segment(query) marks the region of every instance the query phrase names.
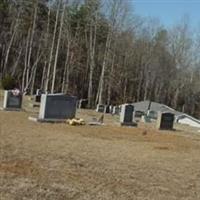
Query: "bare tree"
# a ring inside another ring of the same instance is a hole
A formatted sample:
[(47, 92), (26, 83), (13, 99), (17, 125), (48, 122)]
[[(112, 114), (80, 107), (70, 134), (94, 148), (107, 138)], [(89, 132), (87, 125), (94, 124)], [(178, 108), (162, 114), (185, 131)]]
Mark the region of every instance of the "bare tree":
[(54, 93), (55, 82), (56, 74), (57, 64), (58, 56), (60, 45), (61, 38), (62, 34), (62, 30), (63, 26), (65, 13), (66, 6), (65, 2), (64, 4), (61, 18), (59, 33), (57, 45), (56, 50), (55, 58), (54, 62), (53, 75), (52, 85), (51, 89), (51, 93)]
[(52, 44), (50, 52), (49, 63), (48, 62), (47, 75), (45, 85), (45, 90), (47, 93), (49, 84), (50, 79), (50, 75), (51, 67), (53, 59), (53, 54), (55, 42), (56, 36), (57, 28), (59, 17), (61, 2), (63, 0), (59, 0), (59, 1), (56, 14), (56, 19), (54, 27), (54, 31), (53, 35)]

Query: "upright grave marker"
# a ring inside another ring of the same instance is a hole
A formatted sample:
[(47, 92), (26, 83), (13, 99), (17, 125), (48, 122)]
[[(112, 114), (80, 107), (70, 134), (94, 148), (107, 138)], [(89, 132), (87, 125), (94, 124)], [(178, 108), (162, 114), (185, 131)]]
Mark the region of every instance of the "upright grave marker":
[(101, 104), (97, 104), (96, 112), (99, 112), (104, 113), (105, 111), (105, 105)]
[(125, 104), (121, 105), (120, 121), (121, 125), (124, 126), (122, 125), (129, 126), (137, 126), (137, 125), (134, 121), (134, 106), (130, 104)]
[(35, 102), (40, 103), (41, 101), (41, 97), (43, 93), (44, 95), (44, 93), (41, 89), (37, 89), (35, 97)]
[(81, 109), (86, 109), (88, 105), (88, 100), (86, 99), (80, 99), (79, 101), (78, 108)]
[(157, 128), (161, 130), (173, 130), (174, 118), (174, 114), (169, 112), (159, 112), (157, 122)]
[(3, 109), (6, 110), (20, 110), (22, 105), (22, 96), (21, 92), (17, 89), (15, 90), (5, 90), (4, 94), (4, 98)]
[(41, 103), (39, 117), (41, 119), (71, 119), (75, 117), (76, 111), (76, 97), (69, 96), (64, 94), (43, 94), (41, 98)]
[(113, 107), (115, 106), (111, 105), (110, 104), (109, 108), (111, 115), (113, 112)]
[(105, 113), (108, 113), (106, 114), (110, 113), (110, 106), (109, 105), (105, 105)]
[(119, 115), (120, 111), (120, 110), (119, 106), (114, 106), (113, 109), (112, 114), (115, 115)]
[(77, 98), (72, 96), (70, 96), (63, 94), (42, 94), (41, 99), (41, 103), (40, 107), (39, 116), (37, 119), (30, 117), (29, 119), (36, 121), (47, 122), (63, 122), (67, 119), (70, 119), (75, 118), (76, 112), (76, 104)]
[(147, 112), (147, 116), (152, 119), (155, 119), (155, 121), (158, 117), (158, 113), (157, 112), (152, 110), (148, 110)]

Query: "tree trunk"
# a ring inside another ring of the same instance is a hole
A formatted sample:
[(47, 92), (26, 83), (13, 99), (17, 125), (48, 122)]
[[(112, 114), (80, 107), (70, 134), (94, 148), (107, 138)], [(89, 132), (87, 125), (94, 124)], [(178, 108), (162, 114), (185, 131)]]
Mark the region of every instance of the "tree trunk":
[(11, 49), (12, 43), (13, 45), (14, 38), (16, 34), (17, 30), (17, 25), (16, 25), (13, 33), (11, 39), (9, 43), (8, 48), (6, 52), (5, 63), (4, 61), (3, 75), (4, 75), (6, 70), (8, 61), (9, 55)]
[(65, 12), (66, 4), (64, 4), (63, 9), (62, 15), (61, 18), (59, 33), (57, 45), (56, 50), (55, 58), (54, 63), (53, 74), (52, 85), (51, 89), (51, 93), (54, 93), (55, 85), (56, 72), (57, 66), (58, 56), (60, 45), (61, 38), (62, 34), (62, 30), (64, 21), (64, 16)]
[(11, 75), (14, 76), (18, 65), (19, 61), (20, 60), (23, 48), (23, 45), (20, 50), (16, 61), (14, 65), (12, 70)]
[(110, 48), (111, 38), (111, 34), (109, 30), (107, 37), (106, 45), (105, 50), (104, 57), (103, 61), (101, 74), (99, 84), (99, 94), (96, 95), (98, 95), (96, 99), (96, 103), (101, 104), (103, 104), (103, 100), (104, 86), (104, 79), (106, 67), (109, 48)]
[(114, 70), (115, 56), (115, 52), (112, 59), (111, 71), (110, 72), (108, 84), (108, 94), (107, 101), (107, 105), (110, 105), (111, 101), (111, 93), (113, 81), (113, 74)]
[(90, 24), (90, 40), (89, 49), (90, 65), (89, 78), (88, 95), (88, 107), (90, 108), (92, 107), (92, 103), (93, 87), (93, 76), (95, 64), (95, 56), (96, 40), (97, 23), (97, 13), (96, 13), (94, 25), (94, 32), (93, 29), (93, 24)]
[(69, 38), (68, 40), (68, 44), (66, 56), (65, 64), (63, 76), (62, 86), (62, 90), (63, 94), (64, 92), (68, 92), (66, 90), (66, 79), (70, 79), (66, 76), (68, 76), (69, 71), (68, 67), (69, 68), (68, 64), (69, 66), (69, 60), (70, 48), (71, 42)]
[(45, 39), (45, 49), (47, 53), (46, 52), (45, 59), (43, 69), (42, 77), (41, 81), (41, 85), (40, 89), (43, 89), (44, 91), (45, 86), (45, 82), (47, 77), (46, 76), (46, 69), (48, 62), (48, 44), (49, 34), (50, 18), (51, 10), (48, 5), (48, 12), (47, 27)]
[(50, 52), (49, 63), (48, 62), (47, 74), (45, 86), (45, 90), (47, 93), (49, 84), (50, 78), (50, 76), (51, 66), (53, 58), (53, 53), (54, 49), (55, 41), (56, 36), (57, 28), (58, 21), (60, 8), (61, 2), (61, 0), (59, 0), (59, 2), (56, 15), (56, 19), (54, 27), (54, 31), (53, 35), (52, 44)]
[(31, 60), (32, 52), (33, 44), (34, 34), (35, 36), (36, 23), (38, 8), (38, 0), (37, 0), (35, 5), (35, 9), (33, 23), (31, 36), (30, 41), (29, 51), (27, 63), (27, 67), (26, 78), (26, 88), (28, 84), (29, 83), (29, 79), (31, 67)]
[(29, 40), (30, 34), (30, 30), (29, 28), (28, 33), (26, 44), (25, 57), (24, 64), (24, 68), (22, 78), (22, 85), (21, 89), (22, 87), (22, 92), (26, 92), (24, 91), (25, 85), (25, 80), (27, 68), (27, 60), (28, 52)]

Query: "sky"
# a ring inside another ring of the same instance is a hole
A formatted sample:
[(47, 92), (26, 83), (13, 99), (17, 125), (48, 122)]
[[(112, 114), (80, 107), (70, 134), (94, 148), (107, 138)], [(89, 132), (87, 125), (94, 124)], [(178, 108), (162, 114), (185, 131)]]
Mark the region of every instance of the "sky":
[(161, 23), (167, 27), (169, 27), (181, 20), (181, 19), (184, 15), (188, 15), (189, 17), (190, 25), (194, 28), (198, 28), (200, 25), (200, 0), (127, 0), (134, 4), (133, 5), (136, 14), (137, 14), (144, 17), (154, 17), (159, 18)]

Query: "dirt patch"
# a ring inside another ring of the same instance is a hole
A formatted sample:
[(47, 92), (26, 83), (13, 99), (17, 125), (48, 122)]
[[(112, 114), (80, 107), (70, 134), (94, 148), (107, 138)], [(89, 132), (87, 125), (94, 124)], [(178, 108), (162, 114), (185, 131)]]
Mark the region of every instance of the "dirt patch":
[(170, 150), (170, 147), (164, 146), (156, 146), (158, 147), (154, 147), (154, 149), (163, 150)]
[(0, 163), (0, 173), (9, 173), (14, 174), (18, 176), (37, 176), (41, 174), (38, 167), (31, 161), (27, 160), (12, 160), (8, 161), (4, 161)]

